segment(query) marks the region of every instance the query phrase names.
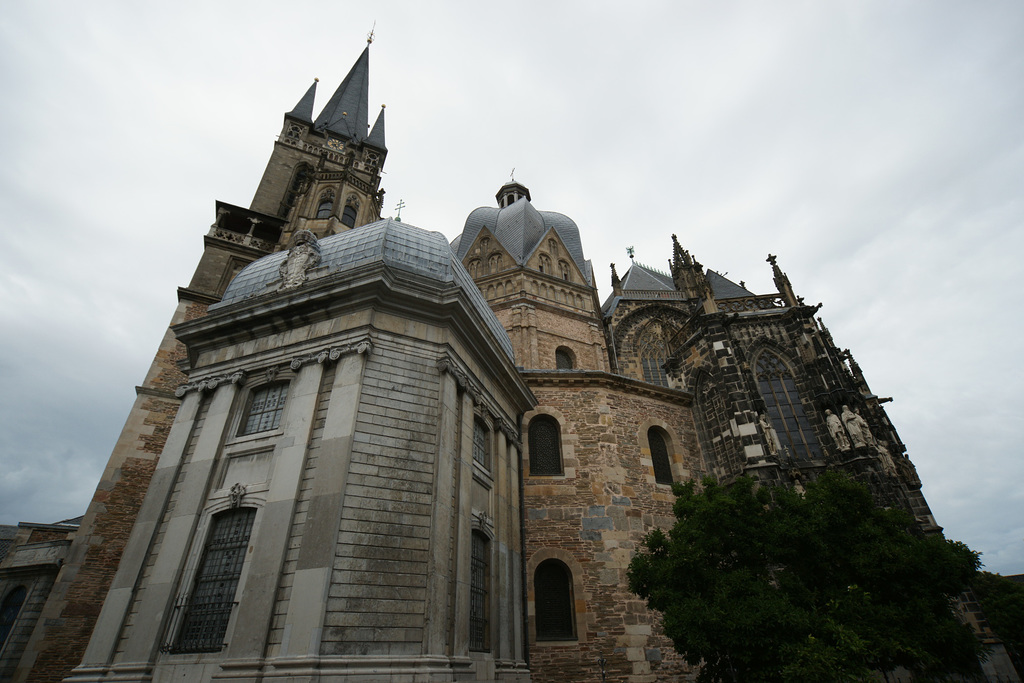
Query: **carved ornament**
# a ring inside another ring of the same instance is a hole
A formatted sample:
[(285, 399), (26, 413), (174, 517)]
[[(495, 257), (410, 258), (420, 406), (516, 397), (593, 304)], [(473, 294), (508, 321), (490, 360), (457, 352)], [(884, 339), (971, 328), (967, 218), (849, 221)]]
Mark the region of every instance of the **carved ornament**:
[(214, 390), (219, 386), (226, 383), (243, 385), (247, 374), (243, 371), (237, 371), (230, 374), (211, 377), (198, 380), (181, 385), (175, 390), (175, 397), (181, 398), (191, 391), (195, 390), (201, 392)]
[(328, 362), (335, 362), (343, 356), (352, 353), (369, 355), (372, 351), (372, 344), (369, 339), (364, 339), (355, 343), (326, 348), (320, 351), (297, 357), (290, 362), (290, 368), (293, 370), (298, 370), (305, 365), (315, 362), (321, 364)]

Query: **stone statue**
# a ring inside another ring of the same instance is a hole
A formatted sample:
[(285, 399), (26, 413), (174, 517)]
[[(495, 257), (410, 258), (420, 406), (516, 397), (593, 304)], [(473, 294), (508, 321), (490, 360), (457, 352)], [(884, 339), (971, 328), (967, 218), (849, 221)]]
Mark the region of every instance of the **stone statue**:
[(764, 440), (769, 455), (778, 456), (781, 451), (781, 445), (776, 431), (774, 427), (771, 423), (766, 414), (760, 413), (758, 417), (758, 421), (764, 436)]
[(297, 231), (291, 241), (291, 246), (285, 259), (280, 266), (280, 272), (282, 280), (281, 289), (288, 289), (300, 286), (307, 280), (307, 270), (315, 267), (320, 263), (321, 257), (319, 244), (314, 234), (307, 230)]
[(901, 477), (909, 488), (913, 489), (920, 488), (921, 482), (917, 474), (916, 469), (912, 462), (905, 455), (898, 458), (898, 467)]
[(891, 475), (897, 475), (898, 473), (892, 457), (888, 449), (885, 445), (876, 442), (875, 447), (877, 451), (884, 470)]
[(859, 414), (855, 413), (846, 405), (844, 404), (841, 417), (852, 442), (853, 447), (857, 448), (868, 446), (873, 440), (870, 430), (867, 423)]
[(840, 451), (849, 451), (851, 446), (849, 438), (844, 429), (842, 422), (839, 417), (833, 413), (830, 409), (826, 409), (826, 426), (836, 445)]

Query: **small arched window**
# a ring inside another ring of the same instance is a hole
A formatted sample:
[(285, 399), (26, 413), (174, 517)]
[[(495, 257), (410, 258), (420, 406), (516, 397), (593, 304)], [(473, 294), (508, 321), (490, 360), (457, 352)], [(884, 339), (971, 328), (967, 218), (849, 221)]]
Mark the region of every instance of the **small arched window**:
[(7, 593), (0, 605), (0, 648), (5, 643), (12, 629), (27, 595), (27, 590), (25, 586), (18, 586)]
[(555, 559), (550, 559), (541, 563), (537, 568), (534, 575), (534, 583), (536, 640), (572, 640), (576, 638), (575, 632), (574, 607), (571, 572), (565, 564)]
[(480, 263), (479, 259), (475, 259), (470, 261), (468, 265), (468, 270), (472, 278), (476, 278), (478, 275)]
[(570, 268), (567, 262), (563, 261), (559, 261), (559, 266), (562, 279), (567, 281), (571, 281), (571, 273)]
[(321, 219), (330, 218), (333, 207), (333, 201), (329, 199), (323, 199), (319, 204), (317, 211), (316, 218)]
[(648, 442), (650, 450), (655, 479), (656, 482), (662, 484), (669, 484), (673, 483), (673, 479), (671, 469), (671, 463), (666, 440), (657, 427), (651, 427), (647, 433)]
[(355, 225), (357, 215), (357, 211), (355, 207), (351, 205), (346, 205), (343, 211), (341, 220), (342, 224), (352, 229)]
[(487, 537), (479, 531), (473, 531), (471, 542), (470, 622), (470, 641), (469, 646), (471, 650), (480, 651), (489, 650), (488, 608), (489, 578), (489, 545)]
[(573, 353), (566, 347), (558, 347), (555, 352), (556, 368), (560, 370), (568, 370), (574, 368)]
[(783, 360), (777, 355), (769, 351), (765, 351), (758, 356), (755, 368), (755, 375), (761, 395), (783, 451), (789, 451), (790, 455), (798, 459), (815, 459), (821, 457), (820, 449), (812, 428), (805, 414), (793, 374)]
[(539, 257), (539, 271), (542, 273), (552, 274), (552, 269), (550, 257), (545, 254), (541, 254)]
[(557, 420), (548, 415), (536, 415), (529, 424), (530, 476), (543, 475), (559, 475), (563, 473), (560, 445), (560, 428)]
[(489, 258), (489, 273), (496, 273), (500, 271), (503, 267), (503, 259), (501, 253), (494, 253)]

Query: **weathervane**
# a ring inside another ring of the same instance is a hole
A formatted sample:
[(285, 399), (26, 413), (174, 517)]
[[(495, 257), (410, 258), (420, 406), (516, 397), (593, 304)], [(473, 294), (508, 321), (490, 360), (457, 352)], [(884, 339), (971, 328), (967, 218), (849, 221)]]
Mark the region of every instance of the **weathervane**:
[(397, 213), (396, 220), (400, 222), (401, 218), (400, 214), (402, 209), (406, 206), (403, 200), (401, 198), (396, 206)]
[(631, 260), (633, 260), (635, 251), (633, 246), (629, 246), (626, 250), (628, 255)]
[(372, 44), (373, 40), (374, 42), (375, 20), (374, 22), (370, 32), (367, 35), (367, 45)]

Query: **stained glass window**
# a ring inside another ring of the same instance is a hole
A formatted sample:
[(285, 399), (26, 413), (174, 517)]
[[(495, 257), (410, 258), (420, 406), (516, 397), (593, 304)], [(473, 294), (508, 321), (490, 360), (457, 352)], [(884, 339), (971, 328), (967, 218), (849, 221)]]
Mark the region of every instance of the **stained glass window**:
[(764, 352), (757, 359), (755, 372), (760, 394), (765, 403), (771, 423), (776, 431), (783, 451), (788, 450), (792, 457), (803, 460), (821, 458), (820, 449), (812, 428), (806, 416), (792, 372), (780, 357), (770, 352)]

